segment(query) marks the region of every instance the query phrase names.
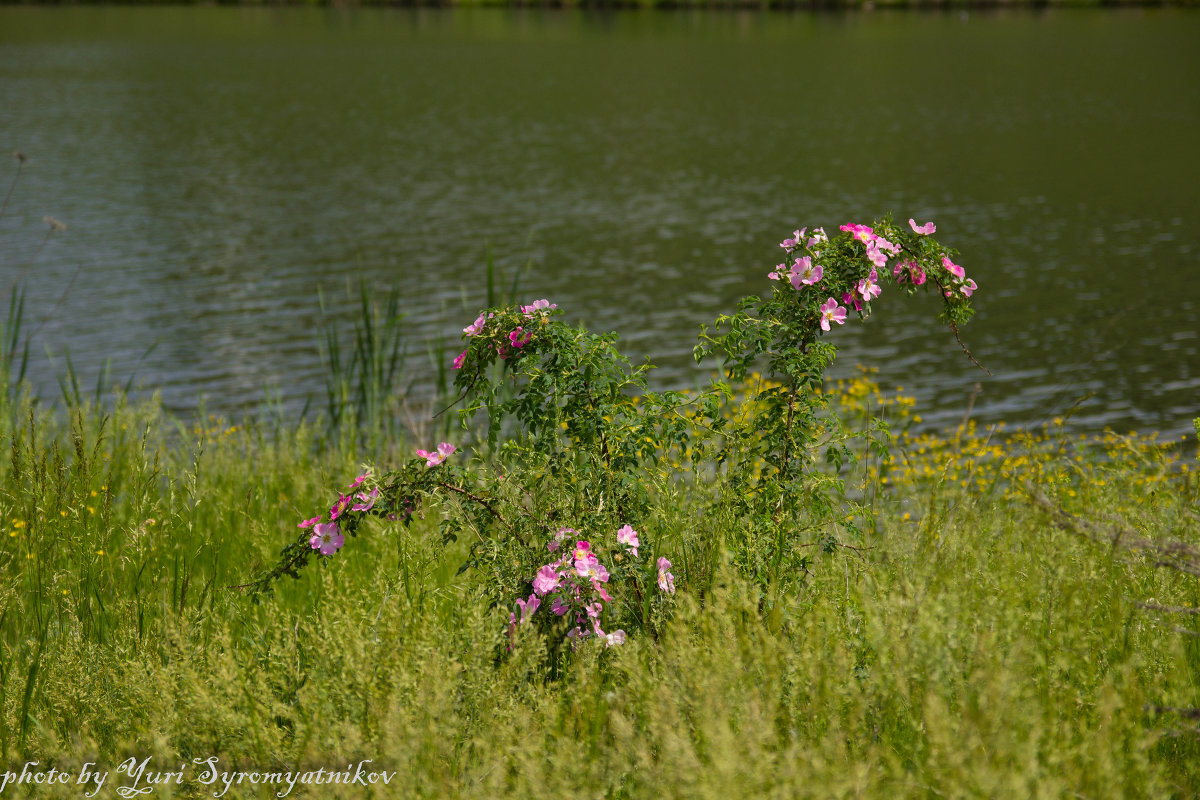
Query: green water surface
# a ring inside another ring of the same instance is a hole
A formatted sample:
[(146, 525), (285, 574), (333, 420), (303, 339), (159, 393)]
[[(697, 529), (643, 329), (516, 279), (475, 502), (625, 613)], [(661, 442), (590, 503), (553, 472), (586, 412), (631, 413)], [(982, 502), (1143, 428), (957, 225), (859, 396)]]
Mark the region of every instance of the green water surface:
[(69, 223), (24, 274), (34, 340), (31, 378), (50, 397), (67, 351), (86, 381), (110, 358), (114, 377), (136, 376), (176, 410), (252, 411), (270, 386), (295, 410), (322, 389), (316, 330), (318, 287), (347, 321), (357, 278), (405, 292), (417, 395), (431, 389), (425, 342), (440, 339), (449, 351), (483, 299), (486, 251), (506, 270), (527, 263), (522, 294), (556, 301), (572, 320), (619, 330), (629, 350), (659, 363), (658, 385), (688, 386), (699, 379), (689, 355), (699, 326), (749, 292), (766, 292), (782, 238), (796, 227), (869, 220), (884, 213), (933, 221), (978, 283), (978, 316), (963, 338), (993, 375), (977, 370), (932, 318), (937, 304), (884, 296), (871, 320), (836, 330), (842, 375), (860, 363), (879, 367), (882, 380), (916, 394), (927, 425), (955, 424), (978, 381), (974, 415), (984, 422), (1036, 423), (1076, 407), (1074, 426), (1185, 432), (1200, 409), (1200, 155), (1200, 13), (1179, 9), (980, 12), (775, 13), (71, 7), (0, 7), (0, 149), (30, 156), (0, 230), (0, 287), (5, 292), (38, 246), (47, 213)]

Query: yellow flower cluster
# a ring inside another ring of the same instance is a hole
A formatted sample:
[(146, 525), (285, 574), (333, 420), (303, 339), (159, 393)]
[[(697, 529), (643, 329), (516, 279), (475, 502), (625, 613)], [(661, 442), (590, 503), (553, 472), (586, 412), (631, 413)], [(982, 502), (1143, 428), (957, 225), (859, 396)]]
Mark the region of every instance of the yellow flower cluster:
[(193, 434), (204, 439), (207, 444), (214, 444), (237, 433), (240, 429), (237, 425), (228, 425), (226, 420), (215, 415), (208, 415), (208, 426), (196, 425), (192, 430)]

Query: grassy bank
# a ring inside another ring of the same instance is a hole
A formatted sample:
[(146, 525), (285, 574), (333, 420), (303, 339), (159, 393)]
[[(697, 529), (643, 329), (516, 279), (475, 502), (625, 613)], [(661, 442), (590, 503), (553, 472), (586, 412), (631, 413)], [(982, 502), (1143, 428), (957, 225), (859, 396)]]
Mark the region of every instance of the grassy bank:
[[(380, 525), (258, 604), (236, 589), (295, 535), (297, 522), (358, 470), (356, 446), (308, 426), (273, 431), (212, 419), (200, 426), (180, 425), (151, 404), (53, 415), (15, 407), (0, 423), (6, 457), (0, 466), (0, 755), (10, 769), (32, 759), (74, 772), (89, 761), (113, 772), (101, 796), (132, 781), (115, 768), (132, 755), (165, 772), (187, 764), (182, 785), (160, 784), (151, 796), (212, 796), (223, 787), (200, 785), (191, 760), (215, 757), (230, 771), (342, 770), (363, 759), (397, 774), (391, 787), (297, 786), (291, 796), (568, 797), (1194, 797), (1200, 789), (1200, 543), (1194, 442), (1166, 447), (1140, 436), (1067, 439), (1052, 424), (1034, 433), (964, 430), (940, 437), (901, 435), (891, 457), (860, 476), (877, 522), (860, 549), (816, 555), (800, 591), (783, 595), (747, 585), (720, 555), (738, 532), (730, 521), (700, 519), (689, 504), (704, 493), (685, 480), (646, 524), (682, 554), (673, 616), (660, 637), (634, 636), (622, 647), (552, 657), (536, 634), (506, 639), (507, 611), (481, 603), (480, 575), (458, 572), (466, 546), (441, 544), (436, 506), (409, 527)], [(841, 388), (843, 410), (888, 408), (901, 429), (917, 410), (858, 380)], [(274, 796), (279, 787), (244, 785), (223, 796)], [(33, 796), (83, 796), (72, 786), (31, 788)]]

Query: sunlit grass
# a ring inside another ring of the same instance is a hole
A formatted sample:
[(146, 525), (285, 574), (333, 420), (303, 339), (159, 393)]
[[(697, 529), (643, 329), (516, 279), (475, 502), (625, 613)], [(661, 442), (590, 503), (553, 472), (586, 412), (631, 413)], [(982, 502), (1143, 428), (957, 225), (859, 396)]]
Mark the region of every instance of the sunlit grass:
[[(859, 550), (817, 554), (799, 591), (774, 593), (751, 587), (726, 562), (724, 543), (737, 521), (701, 518), (690, 503), (704, 492), (682, 480), (646, 523), (681, 553), (676, 610), (660, 638), (632, 637), (623, 647), (553, 656), (534, 634), (506, 649), (507, 613), (480, 601), (481, 575), (456, 573), (465, 550), (442, 547), (433, 505), (410, 527), (373, 527), (333, 557), (256, 605), (237, 589), (295, 535), (296, 524), (357, 472), (356, 446), (319, 424), (268, 431), (258, 424), (212, 418), (185, 426), (150, 403), (58, 415), (18, 408), (1, 430), (6, 458), (0, 469), (0, 752), (6, 764), (30, 758), (70, 765), (151, 756), (167, 770), (191, 759), (218, 756), (231, 768), (337, 767), (366, 758), (399, 773), (403, 797), (738, 797), (1190, 797), (1200, 788), (1200, 733), (1188, 711), (1200, 706), (1200, 603), (1200, 579), (1180, 569), (1157, 566), (1162, 554), (1058, 526), (1037, 497), (1077, 519), (1148, 541), (1199, 544), (1194, 440), (1184, 444), (1131, 435), (1067, 436), (1055, 421), (1032, 432), (964, 427), (939, 436), (903, 432), (917, 409), (864, 377), (828, 387), (843, 414), (887, 412), (897, 436), (888, 459), (864, 460), (853, 474), (876, 515)], [(194, 785), (156, 789), (156, 796), (207, 794)], [(368, 790), (324, 788), (317, 796), (367, 796)]]

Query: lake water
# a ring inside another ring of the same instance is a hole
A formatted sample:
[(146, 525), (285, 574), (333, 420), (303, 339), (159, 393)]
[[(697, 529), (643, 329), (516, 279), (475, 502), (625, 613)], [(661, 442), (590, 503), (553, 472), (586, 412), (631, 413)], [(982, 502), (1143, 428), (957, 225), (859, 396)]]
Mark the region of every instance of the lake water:
[[(33, 380), (45, 397), (55, 396), (66, 353), (87, 382), (108, 359), (114, 378), (135, 377), (176, 412), (204, 407), (235, 416), (259, 407), (268, 388), (296, 413), (323, 385), (317, 342), (319, 288), (340, 320), (350, 321), (358, 279), (404, 291), (417, 395), (430, 390), (426, 341), (441, 338), (450, 348), (483, 301), (486, 253), (505, 271), (526, 264), (521, 295), (556, 301), (574, 321), (620, 332), (627, 349), (660, 365), (657, 386), (690, 386), (698, 380), (690, 355), (698, 327), (748, 292), (766, 292), (781, 238), (795, 227), (867, 221), (884, 213), (933, 221), (979, 285), (976, 316), (963, 338), (993, 375), (978, 370), (932, 317), (937, 304), (884, 295), (871, 321), (837, 329), (840, 375), (863, 363), (916, 396), (927, 426), (954, 425), (978, 382), (974, 416), (982, 422), (1037, 423), (1076, 408), (1073, 428), (1187, 432), (1200, 400), (1200, 12), (1170, 9), (919, 13), (748, 13), (187, 8), (0, 8), (0, 153), (19, 149), (30, 157), (0, 228), (0, 292), (4, 293), (40, 244), (45, 214), (70, 225), (38, 254), (26, 277)], [(6, 191), (17, 162), (0, 161), (0, 191)]]

